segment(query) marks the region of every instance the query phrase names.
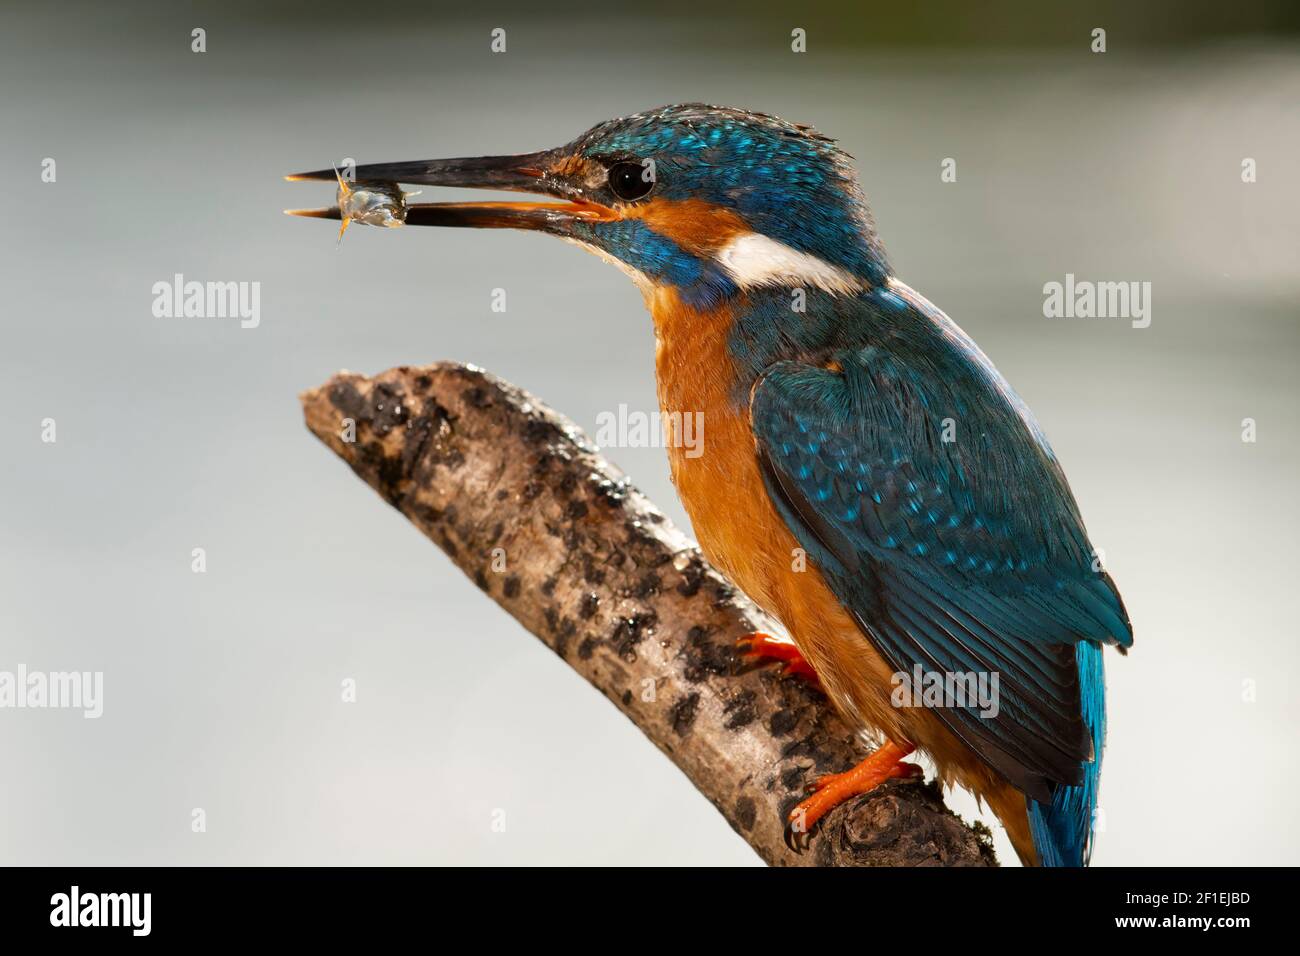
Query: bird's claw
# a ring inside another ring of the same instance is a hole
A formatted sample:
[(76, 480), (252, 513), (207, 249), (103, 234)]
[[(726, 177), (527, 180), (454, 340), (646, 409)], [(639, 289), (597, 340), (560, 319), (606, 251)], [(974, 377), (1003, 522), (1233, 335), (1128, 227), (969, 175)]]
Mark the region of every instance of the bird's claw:
[(788, 821), (784, 829), (783, 836), (785, 844), (793, 853), (799, 855), (811, 845), (811, 833), (800, 829), (796, 829), (794, 821)]
[(760, 661), (772, 660), (782, 662), (781, 675), (785, 677), (795, 677), (805, 680), (817, 689), (822, 689), (816, 673), (793, 642), (776, 638), (763, 632), (753, 632), (738, 639), (735, 644), (736, 651), (743, 656)]
[(913, 778), (923, 775), (922, 767), (901, 760), (913, 750), (912, 745), (899, 745), (886, 740), (880, 748), (852, 769), (843, 773), (823, 775), (810, 783), (806, 791), (808, 795), (788, 813), (785, 839), (786, 845), (794, 852), (798, 853), (809, 844), (812, 833), (826, 814), (839, 804), (852, 797), (867, 793), (891, 778)]
[[(809, 794), (815, 793), (850, 777), (852, 772), (822, 775), (807, 783), (804, 788), (804, 793)], [(916, 764), (900, 760), (890, 773), (890, 778), (909, 779), (925, 776), (923, 768)]]

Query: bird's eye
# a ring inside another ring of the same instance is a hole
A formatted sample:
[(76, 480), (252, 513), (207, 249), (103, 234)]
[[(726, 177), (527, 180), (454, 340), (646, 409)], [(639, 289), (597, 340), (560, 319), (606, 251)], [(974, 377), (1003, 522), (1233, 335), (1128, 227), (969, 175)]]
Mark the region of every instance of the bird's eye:
[(608, 172), (608, 182), (611, 190), (618, 199), (630, 202), (644, 198), (653, 190), (655, 183), (652, 164), (632, 161), (622, 161), (611, 166)]

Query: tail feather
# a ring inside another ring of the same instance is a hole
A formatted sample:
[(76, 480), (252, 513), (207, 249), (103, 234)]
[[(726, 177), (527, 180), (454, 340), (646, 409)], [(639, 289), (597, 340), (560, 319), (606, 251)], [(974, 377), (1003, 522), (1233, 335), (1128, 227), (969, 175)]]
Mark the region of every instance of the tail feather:
[(1091, 854), (1105, 727), (1104, 670), (1101, 645), (1082, 640), (1076, 647), (1083, 715), (1093, 740), (1093, 761), (1085, 766), (1083, 783), (1076, 786), (1054, 786), (1051, 803), (1044, 803), (1026, 797), (1030, 829), (1041, 865), (1054, 867), (1087, 866)]

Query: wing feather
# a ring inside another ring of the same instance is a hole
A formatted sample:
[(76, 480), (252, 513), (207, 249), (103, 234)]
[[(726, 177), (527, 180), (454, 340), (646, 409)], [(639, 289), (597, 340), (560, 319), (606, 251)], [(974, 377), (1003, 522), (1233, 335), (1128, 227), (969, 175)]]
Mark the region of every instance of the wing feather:
[[(1082, 710), (1075, 647), (1080, 641), (1127, 644), (1132, 638), (1122, 603), (1108, 576), (1092, 567), (1090, 546), (1064, 477), (1041, 437), (997, 388), (969, 389), (907, 365), (880, 349), (870, 347), (837, 355), (833, 369), (782, 361), (764, 372), (751, 393), (752, 422), (760, 468), (777, 509), (872, 644), (899, 672), (947, 675), (954, 672), (999, 675), (998, 714), (982, 716), (975, 702), (936, 709), (947, 725), (1002, 775), (1035, 799), (1049, 800), (1053, 784), (1077, 785), (1094, 747)], [(963, 443), (940, 440), (939, 421), (955, 408), (970, 437)]]

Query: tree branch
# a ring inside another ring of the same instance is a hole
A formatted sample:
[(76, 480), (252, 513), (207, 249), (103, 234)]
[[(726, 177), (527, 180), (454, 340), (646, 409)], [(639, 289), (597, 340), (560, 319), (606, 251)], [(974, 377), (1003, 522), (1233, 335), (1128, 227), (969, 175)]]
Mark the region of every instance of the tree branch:
[(818, 774), (845, 770), (865, 755), (860, 742), (817, 690), (780, 674), (776, 666), (747, 663), (733, 648), (739, 637), (764, 627), (762, 615), (703, 559), (697, 548), (593, 448), (575, 425), (522, 391), (472, 367), (443, 363), (421, 368), (399, 367), (371, 379), (344, 372), (301, 396), (307, 426), (360, 476), (442, 549), (464, 573), (630, 718), (688, 777), (767, 863), (783, 865), (996, 865), (986, 828), (969, 828), (947, 809), (934, 785), (899, 779), (841, 806), (826, 817), (805, 854), (794, 854), (782, 840), (785, 815)]

